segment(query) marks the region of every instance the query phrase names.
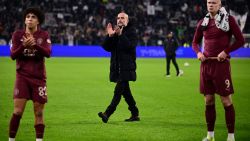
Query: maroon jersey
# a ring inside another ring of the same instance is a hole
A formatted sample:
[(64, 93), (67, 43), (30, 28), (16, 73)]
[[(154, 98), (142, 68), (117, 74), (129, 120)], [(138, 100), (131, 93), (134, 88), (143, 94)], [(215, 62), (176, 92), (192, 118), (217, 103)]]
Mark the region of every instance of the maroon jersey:
[(13, 33), (12, 40), (11, 53), (11, 57), (14, 61), (16, 58), (16, 69), (17, 75), (21, 75), (26, 76), (30, 78), (41, 79), (46, 80), (45, 61), (44, 57), (50, 57), (51, 51), (51, 42), (49, 37), (48, 32), (38, 29), (33, 35), (36, 41), (36, 45), (35, 46), (31, 48), (27, 48), (23, 46), (22, 41), (23, 43), (23, 36), (25, 36), (25, 30), (20, 30)]
[[(203, 35), (204, 37), (204, 50), (203, 54), (207, 57), (217, 57), (217, 56), (220, 52), (224, 51), (228, 54), (233, 51), (241, 47), (244, 43), (244, 39), (242, 34), (235, 20), (232, 16), (229, 16), (229, 22), (230, 30), (227, 32), (225, 32), (220, 29), (216, 27), (214, 19), (210, 19), (208, 25), (207, 24), (207, 29), (203, 31), (201, 27), (202, 27), (201, 24), (203, 20), (199, 21), (193, 40), (192, 46), (193, 50), (197, 53), (200, 52), (199, 43), (201, 42)], [(234, 36), (236, 40), (233, 44), (230, 44), (232, 35), (234, 35)]]

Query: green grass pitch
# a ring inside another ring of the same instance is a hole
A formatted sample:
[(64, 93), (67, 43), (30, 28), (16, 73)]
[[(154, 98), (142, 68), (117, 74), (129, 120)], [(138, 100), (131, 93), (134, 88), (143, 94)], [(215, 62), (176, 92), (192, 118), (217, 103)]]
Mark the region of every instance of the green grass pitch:
[[(137, 82), (130, 82), (132, 92), (135, 98), (140, 111), (141, 122), (127, 123), (123, 121), (130, 116), (127, 106), (123, 98), (116, 111), (111, 117), (107, 124), (102, 123), (97, 114), (100, 111), (104, 111), (111, 100), (115, 84), (109, 82), (108, 76), (109, 72), (109, 58), (51, 58), (46, 60), (47, 75), (48, 101), (45, 107), (45, 121), (46, 125), (44, 141), (200, 141), (206, 134), (206, 128), (204, 114), (204, 103), (203, 96), (199, 94), (199, 61), (195, 59), (177, 59), (180, 67), (184, 72), (183, 77), (176, 77), (173, 65), (171, 65), (171, 78), (164, 77), (165, 71), (165, 59), (137, 59)], [(231, 59), (232, 75), (235, 92), (233, 99), (236, 111), (236, 141), (247, 141), (250, 137), (250, 82), (250, 59), (236, 59)], [(7, 141), (8, 137), (8, 125), (13, 109), (13, 101), (12, 96), (15, 77), (15, 61), (5, 57), (0, 57), (0, 141)], [(22, 119), (16, 139), (18, 141), (30, 141), (35, 140), (34, 122), (34, 118), (32, 102), (29, 101)], [(227, 131), (224, 118), (224, 110), (218, 96), (216, 98), (217, 121), (216, 119), (215, 136), (217, 141), (225, 141), (227, 136)], [(188, 62), (191, 66), (185, 67), (183, 66), (184, 62)]]

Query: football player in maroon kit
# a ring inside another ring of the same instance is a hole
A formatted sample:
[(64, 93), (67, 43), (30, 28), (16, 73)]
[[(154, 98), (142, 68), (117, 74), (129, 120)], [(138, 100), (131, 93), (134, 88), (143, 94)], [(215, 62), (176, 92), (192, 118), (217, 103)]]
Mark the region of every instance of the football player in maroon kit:
[(50, 57), (51, 53), (51, 43), (48, 32), (41, 30), (40, 26), (43, 22), (45, 18), (43, 13), (37, 8), (28, 8), (24, 13), (24, 18), (25, 28), (14, 32), (12, 37), (11, 54), (11, 58), (16, 61), (16, 78), (13, 97), (14, 97), (14, 111), (10, 121), (9, 130), (9, 141), (15, 141), (15, 137), (19, 126), (20, 120), (24, 111), (26, 104), (27, 100), (31, 99), (33, 101), (35, 120), (36, 141), (43, 141), (44, 130), (45, 126), (43, 116), (44, 105), (47, 101), (46, 79), (45, 62), (45, 57)]
[[(214, 141), (214, 127), (216, 118), (215, 101), (215, 92), (219, 95), (225, 110), (225, 117), (228, 133), (227, 141), (235, 141), (234, 135), (235, 117), (235, 112), (231, 96), (234, 92), (231, 78), (230, 59), (229, 53), (241, 47), (244, 43), (244, 39), (242, 34), (235, 20), (232, 16), (228, 14), (224, 7), (221, 7), (221, 0), (207, 0), (207, 6), (208, 14), (198, 23), (194, 37), (192, 46), (197, 55), (197, 58), (201, 61), (200, 72), (200, 92), (204, 95), (206, 107), (205, 111), (205, 115), (207, 124), (207, 137), (202, 140), (205, 141)], [(202, 53), (199, 48), (199, 44), (204, 36), (204, 50)], [(231, 43), (232, 35), (235, 37), (235, 41)]]

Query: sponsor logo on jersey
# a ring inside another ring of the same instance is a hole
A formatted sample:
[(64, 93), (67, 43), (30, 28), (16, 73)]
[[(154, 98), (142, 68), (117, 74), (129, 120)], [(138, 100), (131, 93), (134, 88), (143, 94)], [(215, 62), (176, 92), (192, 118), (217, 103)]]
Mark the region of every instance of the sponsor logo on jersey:
[(37, 51), (36, 49), (28, 49), (30, 48), (26, 49), (28, 48), (24, 49), (23, 53), (25, 57), (26, 56), (35, 56), (35, 55)]

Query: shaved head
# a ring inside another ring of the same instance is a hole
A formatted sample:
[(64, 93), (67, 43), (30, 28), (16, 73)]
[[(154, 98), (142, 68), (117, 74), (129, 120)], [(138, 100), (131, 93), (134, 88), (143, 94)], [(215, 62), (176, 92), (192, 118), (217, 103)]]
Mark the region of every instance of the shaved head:
[(124, 13), (126, 12), (122, 12), (118, 14), (117, 19), (117, 24), (119, 27), (126, 26), (127, 26), (129, 20), (128, 19), (128, 14)]
[(127, 18), (128, 20), (128, 14), (124, 13), (126, 12), (122, 12), (117, 15), (119, 16), (123, 16)]

